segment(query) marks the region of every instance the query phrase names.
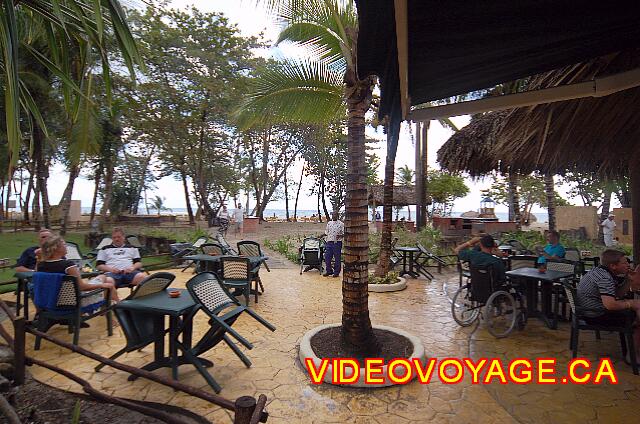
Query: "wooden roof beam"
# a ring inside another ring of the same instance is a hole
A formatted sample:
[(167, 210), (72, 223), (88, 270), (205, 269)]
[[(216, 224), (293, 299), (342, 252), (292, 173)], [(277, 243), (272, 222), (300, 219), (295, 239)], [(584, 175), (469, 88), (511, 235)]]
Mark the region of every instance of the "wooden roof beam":
[(640, 86), (640, 68), (584, 82), (537, 90), (480, 99), (476, 100), (412, 110), (406, 118), (414, 122), (421, 121), (428, 121), (433, 119), (492, 111), (497, 111), (540, 104), (590, 97), (603, 97), (624, 90)]

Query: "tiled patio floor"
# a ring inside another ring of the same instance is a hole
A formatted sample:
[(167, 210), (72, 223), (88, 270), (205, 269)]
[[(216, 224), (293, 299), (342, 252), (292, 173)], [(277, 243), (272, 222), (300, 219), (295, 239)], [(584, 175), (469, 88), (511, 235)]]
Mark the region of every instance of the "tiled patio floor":
[[(221, 395), (231, 399), (244, 395), (267, 394), (270, 422), (305, 423), (416, 423), (425, 422), (448, 423), (555, 423), (636, 422), (638, 401), (640, 397), (640, 378), (632, 375), (628, 366), (621, 362), (617, 335), (603, 334), (603, 339), (597, 342), (592, 334), (582, 336), (581, 353), (592, 359), (600, 355), (611, 355), (620, 379), (619, 385), (473, 385), (468, 381), (455, 385), (445, 385), (434, 380), (428, 385), (420, 385), (415, 381), (407, 385), (388, 388), (360, 389), (311, 385), (297, 358), (297, 344), (305, 332), (321, 324), (341, 321), (341, 280), (322, 278), (314, 271), (301, 275), (292, 267), (261, 273), (266, 291), (254, 309), (278, 328), (273, 334), (248, 317), (241, 318), (234, 326), (254, 344), (254, 349), (246, 352), (254, 365), (248, 370), (227, 346), (221, 345), (204, 356), (216, 364), (210, 371), (223, 388)], [(530, 321), (525, 331), (514, 333), (506, 339), (495, 340), (483, 327), (462, 329), (452, 320), (446, 292), (457, 286), (457, 276), (437, 275), (435, 281), (409, 280), (408, 288), (401, 292), (370, 295), (371, 318), (374, 323), (394, 326), (413, 333), (422, 339), (429, 357), (498, 357), (509, 359), (520, 357), (557, 357), (560, 364), (567, 364), (568, 325), (563, 323), (558, 331), (549, 330), (536, 321)], [(115, 396), (169, 403), (187, 408), (215, 422), (231, 422), (231, 415), (223, 409), (144, 379), (128, 382), (127, 374), (107, 367), (97, 374), (93, 370), (95, 362), (59, 348), (45, 341), (40, 351), (32, 352), (33, 338), (28, 338), (29, 354), (70, 370), (91, 382), (95, 387)], [(125, 345), (121, 330), (116, 329), (114, 336), (107, 337), (103, 319), (96, 319), (81, 335), (81, 345), (107, 357)], [(30, 370), (38, 380), (57, 387), (80, 392), (79, 386), (44, 369), (33, 366)], [(152, 346), (140, 351), (126, 354), (119, 361), (140, 367), (152, 359)], [(205, 382), (192, 366), (180, 367), (180, 381), (209, 390)], [(195, 324), (194, 339), (205, 331), (207, 322), (203, 315)], [(175, 286), (182, 286), (192, 274), (169, 270), (177, 275)], [(50, 332), (66, 341), (71, 339), (64, 328), (56, 327)], [(169, 369), (157, 371), (169, 376)]]

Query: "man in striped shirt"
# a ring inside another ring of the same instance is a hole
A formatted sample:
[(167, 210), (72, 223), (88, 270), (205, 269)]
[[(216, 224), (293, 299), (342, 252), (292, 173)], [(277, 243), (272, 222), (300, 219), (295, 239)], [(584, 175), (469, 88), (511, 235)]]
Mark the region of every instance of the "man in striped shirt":
[[(577, 302), (584, 309), (583, 316), (587, 323), (597, 325), (623, 326), (628, 322), (636, 320), (640, 317), (640, 300), (630, 299), (625, 298), (631, 291), (640, 289), (640, 266), (631, 272), (628, 260), (622, 251), (607, 249), (601, 254), (601, 264), (588, 272), (581, 279), (577, 288)], [(640, 358), (640, 327), (636, 327), (634, 339), (637, 352), (636, 357)]]

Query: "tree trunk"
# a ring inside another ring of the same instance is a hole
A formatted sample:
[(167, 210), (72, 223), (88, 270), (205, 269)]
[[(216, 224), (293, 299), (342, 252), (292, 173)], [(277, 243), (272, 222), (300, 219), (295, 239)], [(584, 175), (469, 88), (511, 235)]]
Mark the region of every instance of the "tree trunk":
[(319, 222), (322, 223), (322, 216), (320, 206), (320, 200), (321, 192), (320, 188), (318, 188), (317, 193), (317, 214)]
[(632, 197), (631, 192), (630, 190), (624, 190), (622, 191), (617, 193), (617, 196), (622, 208), (631, 208)]
[(50, 228), (50, 221), (49, 216), (50, 206), (48, 196), (47, 184), (48, 174), (48, 166), (45, 157), (45, 145), (46, 141), (45, 136), (41, 129), (36, 125), (33, 130), (34, 156), (35, 161), (36, 183), (36, 187), (42, 202), (42, 221), (45, 228)]
[(67, 186), (66, 186), (59, 204), (59, 210), (61, 221), (61, 225), (60, 234), (64, 236), (66, 233), (68, 223), (69, 211), (72, 198), (73, 189), (75, 181), (78, 176), (80, 172), (80, 165), (72, 163), (69, 172), (69, 176)]
[(191, 224), (195, 224), (195, 219), (192, 208), (191, 204), (186, 173), (182, 170), (180, 173), (183, 184), (183, 186), (185, 197), (186, 207), (189, 218), (189, 223)]
[[(612, 193), (611, 186), (608, 181), (605, 186), (601, 212), (600, 217), (598, 224), (602, 223), (606, 219), (607, 219), (609, 214), (611, 203), (611, 197)], [(603, 227), (600, 225), (598, 225), (599, 230), (598, 231), (598, 238), (599, 242), (604, 244), (604, 240)]]
[[(285, 171), (283, 178), (285, 199), (285, 209), (286, 221), (289, 222), (291, 221), (289, 211), (289, 201), (288, 184), (288, 180), (287, 176), (288, 172)], [(286, 161), (286, 156), (285, 158), (285, 163)]]
[(553, 176), (545, 176), (544, 179), (545, 191), (547, 200), (548, 212), (549, 231), (556, 231), (555, 198), (555, 193)]
[[(106, 170), (105, 174), (103, 204), (100, 213), (100, 224), (99, 228), (101, 232), (104, 232), (104, 226), (106, 221), (107, 215), (107, 211), (110, 207), (113, 190), (114, 166), (115, 161), (113, 157), (108, 157), (110, 158), (106, 158)], [(111, 216), (111, 220), (115, 217)]]
[(299, 184), (298, 184), (296, 196), (294, 208), (294, 221), (297, 221), (297, 210), (299, 197), (301, 189), (302, 182), (304, 174), (304, 169), (305, 165), (303, 162), (303, 164), (300, 176)]
[(103, 166), (101, 162), (96, 166), (97, 168), (94, 177), (95, 182), (94, 185), (94, 192), (92, 202), (90, 217), (90, 222), (93, 222), (95, 218), (96, 207), (100, 184), (102, 178)]
[(511, 217), (511, 210), (509, 219), (516, 222), (516, 228), (519, 232), (522, 227), (521, 218), (520, 201), (518, 189), (518, 174), (514, 172), (509, 172), (508, 180), (511, 208), (513, 211), (513, 217)]
[(369, 77), (363, 81), (358, 80), (354, 69), (348, 69), (345, 76), (348, 109), (347, 176), (346, 212), (344, 257), (345, 261), (342, 290), (343, 303), (341, 347), (345, 357), (360, 355), (371, 357), (379, 353), (379, 345), (373, 332), (368, 309), (368, 256), (369, 252), (366, 173), (367, 175), (365, 136), (365, 115), (370, 105), (372, 95), (373, 79)]
[[(376, 277), (384, 277), (390, 271), (390, 262), (393, 224), (392, 220), (393, 190), (395, 172), (395, 161), (397, 150), (397, 142), (391, 141), (387, 143), (387, 153), (385, 165), (385, 170), (383, 196), (383, 220), (380, 249), (380, 252), (375, 272)], [(387, 129), (387, 136), (389, 140), (391, 129)]]
[(328, 222), (330, 219), (330, 215), (326, 205), (325, 188), (325, 173), (323, 172), (321, 179), (320, 195), (323, 209), (325, 216), (325, 217)]
[(26, 192), (25, 199), (23, 203), (23, 218), (26, 224), (29, 222), (29, 205), (31, 193), (34, 189), (34, 174), (32, 170), (28, 170), (30, 174)]
[(42, 221), (40, 201), (40, 196), (39, 187), (37, 183), (37, 178), (36, 180), (34, 190), (34, 196), (32, 202), (32, 219), (34, 223), (34, 230), (39, 231), (42, 227)]

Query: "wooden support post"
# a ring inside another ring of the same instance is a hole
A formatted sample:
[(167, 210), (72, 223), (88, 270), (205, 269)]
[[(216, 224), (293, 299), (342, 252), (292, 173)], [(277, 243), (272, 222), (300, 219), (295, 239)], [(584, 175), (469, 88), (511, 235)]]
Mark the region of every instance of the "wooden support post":
[(629, 170), (631, 178), (631, 196), (632, 218), (633, 251), (634, 265), (640, 264), (640, 155), (637, 154), (629, 164)]
[(236, 399), (234, 407), (235, 411), (234, 424), (249, 424), (255, 408), (257, 403), (255, 398), (250, 396), (242, 396)]
[(422, 214), (424, 203), (421, 193), (423, 192), (422, 159), (423, 158), (421, 149), (422, 145), (421, 140), (421, 125), (418, 121), (415, 125), (415, 187), (416, 209), (416, 228), (418, 232), (424, 225), (425, 220)]
[(427, 220), (427, 209), (426, 207), (427, 203), (428, 185), (427, 181), (428, 177), (428, 130), (430, 126), (430, 120), (423, 123), (421, 128), (422, 132), (421, 136), (421, 140), (422, 164), (423, 168), (421, 172), (422, 174), (422, 190), (420, 194), (422, 201), (422, 209), (421, 214), (423, 218), (423, 226), (426, 226)]
[(25, 320), (24, 315), (13, 319), (14, 333), (14, 384), (17, 386), (24, 384), (25, 378)]

